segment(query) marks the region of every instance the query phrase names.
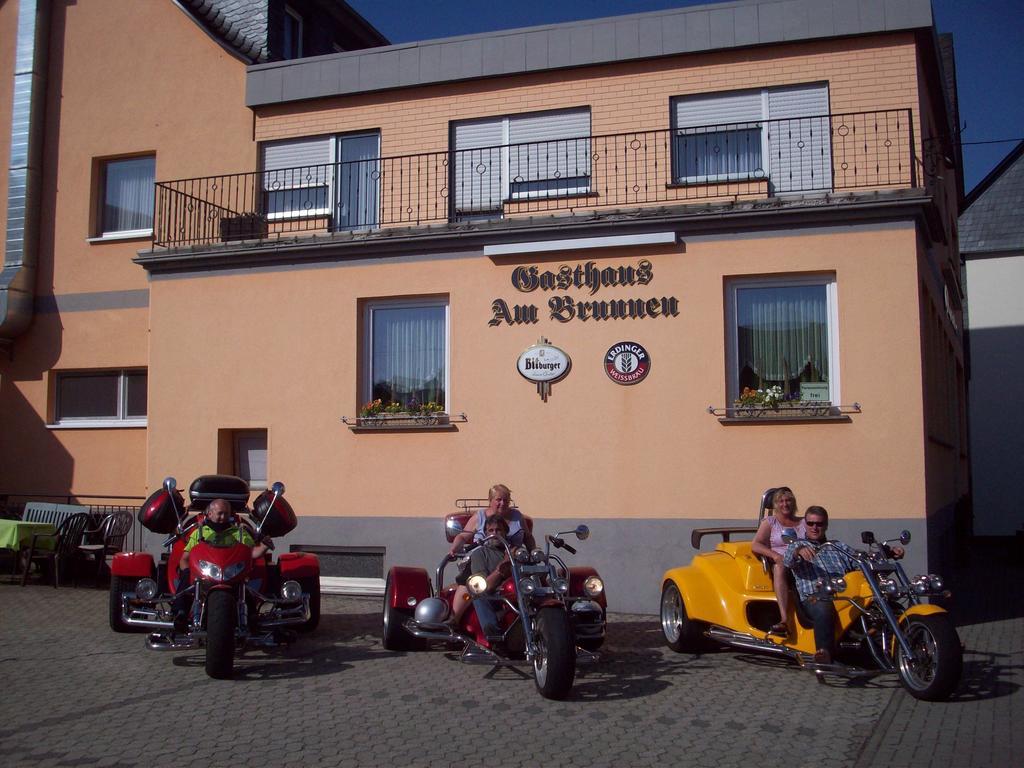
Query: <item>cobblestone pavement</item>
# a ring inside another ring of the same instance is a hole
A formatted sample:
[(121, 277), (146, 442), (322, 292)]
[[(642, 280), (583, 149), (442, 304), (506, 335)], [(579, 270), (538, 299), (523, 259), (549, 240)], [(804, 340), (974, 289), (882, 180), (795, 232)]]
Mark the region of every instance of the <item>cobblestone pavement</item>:
[(444, 649), (412, 654), (386, 653), (379, 644), (379, 600), (324, 596), (324, 617), (317, 632), (279, 653), (252, 652), (239, 659), (235, 681), (213, 681), (204, 674), (202, 652), (160, 653), (145, 650), (144, 635), (117, 635), (107, 628), (107, 596), (103, 590), (18, 586), (0, 577), (0, 759), (7, 766), (154, 766), (191, 764), (293, 766), (463, 766), (477, 745), (499, 765), (619, 766), (628, 765), (739, 766), (1021, 765), (1024, 704), (1024, 608), (1019, 600), (1000, 614), (960, 626), (966, 646), (964, 685), (952, 703), (917, 703), (887, 677), (856, 685), (838, 681), (818, 686), (810, 674), (773, 658), (730, 650), (696, 656), (672, 653), (664, 646), (655, 617), (614, 614), (602, 661), (579, 674), (570, 701), (542, 700), (525, 672), (459, 663)]

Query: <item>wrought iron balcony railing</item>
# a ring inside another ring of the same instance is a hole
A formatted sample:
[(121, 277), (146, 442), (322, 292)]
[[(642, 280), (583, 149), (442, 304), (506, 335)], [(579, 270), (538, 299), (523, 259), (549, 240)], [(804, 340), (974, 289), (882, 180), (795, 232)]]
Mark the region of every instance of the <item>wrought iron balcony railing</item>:
[(434, 152), (156, 183), (154, 246), (171, 248), (329, 232), (497, 218), (548, 212), (640, 207), (697, 201), (756, 199), (774, 196), (918, 186), (911, 109), (899, 109), (656, 130)]

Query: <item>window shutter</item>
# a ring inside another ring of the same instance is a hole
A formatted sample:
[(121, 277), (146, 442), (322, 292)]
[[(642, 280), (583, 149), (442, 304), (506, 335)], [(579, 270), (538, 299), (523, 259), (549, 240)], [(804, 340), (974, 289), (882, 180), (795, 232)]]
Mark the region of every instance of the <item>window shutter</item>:
[(333, 172), (332, 142), (330, 136), (324, 136), (263, 143), (260, 148), (265, 188), (271, 190), (327, 184)]
[(768, 93), (768, 140), (770, 156), (770, 176), (774, 192), (828, 190), (832, 187), (829, 104), (827, 83), (771, 88)]
[(699, 128), (721, 126), (725, 124), (744, 123), (754, 123), (763, 119), (762, 94), (760, 90), (732, 92), (721, 94), (678, 97), (674, 101), (673, 119), (675, 128)]
[(453, 139), (455, 152), (453, 182), (457, 213), (479, 213), (500, 210), (502, 205), (502, 163), (503, 123), (501, 118), (458, 123), (454, 125)]
[(509, 180), (514, 183), (585, 177), (590, 176), (590, 109), (576, 109), (549, 113), (514, 116), (509, 118)]

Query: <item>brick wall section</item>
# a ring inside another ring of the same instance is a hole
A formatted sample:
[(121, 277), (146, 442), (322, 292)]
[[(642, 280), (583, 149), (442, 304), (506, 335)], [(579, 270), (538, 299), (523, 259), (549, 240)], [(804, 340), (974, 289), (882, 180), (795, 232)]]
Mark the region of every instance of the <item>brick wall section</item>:
[(832, 114), (908, 108), (914, 109), (915, 141), (920, 142), (917, 56), (913, 34), (902, 33), (659, 58), (654, 60), (487, 79), (318, 100), (257, 109), (255, 134), (258, 141), (331, 133), (380, 130), (384, 157), (447, 149), (450, 121), (579, 106), (590, 106), (593, 135), (669, 128), (669, 100), (672, 96), (828, 80)]

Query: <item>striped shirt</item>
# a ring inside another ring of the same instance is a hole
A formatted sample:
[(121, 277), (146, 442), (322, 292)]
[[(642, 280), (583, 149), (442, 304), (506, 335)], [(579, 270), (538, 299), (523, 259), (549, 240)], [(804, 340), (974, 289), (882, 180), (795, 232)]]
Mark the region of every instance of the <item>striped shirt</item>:
[(819, 549), (813, 560), (808, 561), (797, 555), (797, 551), (800, 546), (806, 544), (806, 540), (798, 540), (789, 544), (785, 554), (784, 564), (790, 568), (795, 580), (798, 593), (803, 600), (815, 593), (815, 583), (818, 579), (840, 577), (851, 571), (859, 569), (853, 550), (843, 542), (829, 541), (830, 546)]

